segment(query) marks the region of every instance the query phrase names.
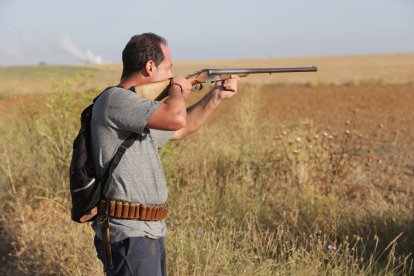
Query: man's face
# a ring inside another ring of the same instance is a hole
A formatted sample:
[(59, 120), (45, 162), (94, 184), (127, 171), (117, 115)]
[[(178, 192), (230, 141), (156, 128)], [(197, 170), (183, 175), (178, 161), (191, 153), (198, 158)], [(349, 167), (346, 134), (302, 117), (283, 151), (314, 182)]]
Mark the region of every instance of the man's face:
[(172, 78), (172, 74), (171, 70), (172, 68), (172, 64), (171, 55), (169, 50), (168, 47), (163, 44), (160, 44), (161, 48), (164, 55), (164, 59), (159, 65), (155, 67), (153, 76), (152, 77), (151, 82), (163, 81)]

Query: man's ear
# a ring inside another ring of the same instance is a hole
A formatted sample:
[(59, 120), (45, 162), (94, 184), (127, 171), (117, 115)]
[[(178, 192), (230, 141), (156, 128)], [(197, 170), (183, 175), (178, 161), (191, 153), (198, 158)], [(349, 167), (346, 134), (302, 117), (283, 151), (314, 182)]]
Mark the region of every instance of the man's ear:
[(149, 62), (148, 60), (145, 66), (145, 72), (148, 76), (152, 76), (155, 71), (155, 67), (156, 67), (154, 62), (153, 60), (149, 60)]

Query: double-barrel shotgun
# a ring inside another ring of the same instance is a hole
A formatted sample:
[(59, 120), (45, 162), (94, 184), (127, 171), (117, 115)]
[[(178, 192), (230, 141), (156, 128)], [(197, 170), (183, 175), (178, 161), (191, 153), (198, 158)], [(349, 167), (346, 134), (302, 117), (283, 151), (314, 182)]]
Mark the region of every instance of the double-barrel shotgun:
[[(301, 72), (317, 72), (317, 67), (313, 66), (311, 67), (301, 67), (279, 68), (244, 68), (222, 69), (204, 69), (195, 72), (185, 77), (190, 80), (195, 90), (201, 90), (203, 83), (207, 83), (229, 79), (231, 75), (237, 75), (240, 77), (245, 77), (251, 74), (262, 74)], [(151, 83), (135, 87), (136, 93), (140, 96), (149, 99), (160, 101), (168, 96), (168, 92), (170, 85), (170, 79), (165, 81)]]

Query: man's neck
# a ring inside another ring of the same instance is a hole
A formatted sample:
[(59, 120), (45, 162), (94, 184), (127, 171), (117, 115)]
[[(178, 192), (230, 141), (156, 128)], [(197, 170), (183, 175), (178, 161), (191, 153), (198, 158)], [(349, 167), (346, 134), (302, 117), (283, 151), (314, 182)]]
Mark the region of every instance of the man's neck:
[(121, 87), (125, 89), (129, 89), (131, 87), (139, 86), (145, 84), (149, 82), (147, 78), (141, 74), (137, 74), (124, 78), (123, 77), (118, 85), (118, 87)]

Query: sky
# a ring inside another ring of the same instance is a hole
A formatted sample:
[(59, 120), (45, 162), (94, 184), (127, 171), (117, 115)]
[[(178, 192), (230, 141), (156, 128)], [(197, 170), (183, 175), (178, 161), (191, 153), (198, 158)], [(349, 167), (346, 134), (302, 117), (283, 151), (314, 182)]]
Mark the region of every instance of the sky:
[(181, 1), (155, 0), (151, 1), (129, 0), (112, 1), (106, 0), (0, 0), (0, 66), (37, 64), (41, 63), (54, 64), (121, 63), (121, 53), (128, 40), (134, 35), (146, 32), (153, 32), (166, 38), (174, 60), (248, 59), (252, 58), (322, 56), (414, 52), (414, 0), (272, 0), (261, 0), (249, 1), (237, 0)]

